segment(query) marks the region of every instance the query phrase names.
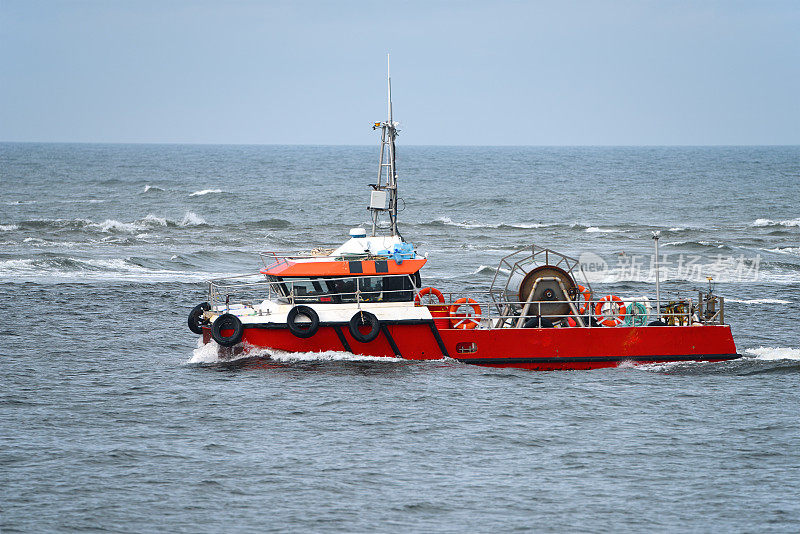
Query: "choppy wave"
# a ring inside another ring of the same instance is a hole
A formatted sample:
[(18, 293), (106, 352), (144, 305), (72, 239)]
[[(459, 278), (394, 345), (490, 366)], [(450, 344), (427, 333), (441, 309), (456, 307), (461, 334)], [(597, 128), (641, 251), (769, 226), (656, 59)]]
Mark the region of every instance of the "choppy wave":
[(752, 222), (750, 226), (757, 227), (770, 227), (774, 226), (795, 227), (800, 227), (800, 218), (791, 219), (789, 220), (777, 221), (769, 219), (763, 218), (759, 218)]
[(67, 219), (37, 219), (22, 221), (8, 230), (15, 230), (21, 227), (25, 229), (85, 230), (91, 230), (106, 233), (137, 233), (159, 227), (182, 227), (206, 225), (208, 224), (203, 218), (193, 212), (186, 212), (183, 218), (179, 221), (157, 216), (153, 214), (149, 214), (143, 218), (129, 222), (120, 221), (115, 219), (107, 219), (98, 223), (85, 218)]
[(9, 225), (0, 225), (0, 231), (14, 231), (19, 229), (19, 226), (15, 224), (11, 224)]
[(91, 220), (83, 218), (69, 219), (35, 219), (25, 220), (18, 223), (20, 228), (33, 230), (44, 229), (68, 230), (73, 229), (77, 230), (82, 229), (93, 223)]
[(179, 224), (181, 226), (196, 226), (207, 225), (207, 223), (204, 219), (193, 212), (187, 212), (184, 216), (182, 220)]
[[(41, 248), (48, 247), (66, 248), (71, 249), (88, 244), (86, 242), (64, 241), (52, 241), (45, 239), (34, 237), (26, 237), (22, 242), (28, 246)], [(89, 243), (96, 243), (99, 241), (90, 240)]]
[(51, 201), (57, 203), (74, 204), (96, 204), (108, 202), (108, 199), (63, 199), (59, 200), (53, 200)]
[[(468, 229), (528, 229), (551, 228), (565, 228), (592, 233), (621, 233), (638, 230), (656, 230), (661, 228), (655, 226), (632, 224), (623, 224), (607, 226), (600, 226), (576, 222), (568, 223), (542, 223), (518, 222), (514, 223), (504, 222), (491, 223), (485, 222), (481, 223), (465, 220), (458, 222), (447, 216), (442, 216), (430, 221), (421, 224), (425, 226), (450, 226)], [(673, 227), (668, 230), (673, 233), (681, 232), (694, 229), (683, 227)]]
[(449, 217), (443, 216), (423, 224), (429, 226), (452, 226), (469, 229), (485, 228), (488, 229), (512, 228), (519, 229), (533, 229), (554, 226), (558, 225), (555, 223), (473, 223), (466, 221), (458, 222), (454, 221)]
[(163, 192), (164, 190), (163, 188), (156, 186), (148, 184), (146, 184), (143, 190), (144, 193), (153, 192)]
[(499, 272), (501, 273), (508, 274), (511, 272), (506, 269), (500, 268), (495, 267), (486, 265), (481, 265), (478, 269), (471, 273), (471, 275), (494, 275)]
[(230, 276), (237, 273), (214, 273), (174, 269), (144, 267), (127, 258), (92, 259), (71, 257), (41, 257), (35, 258), (0, 260), (0, 281), (17, 281), (21, 280), (45, 282), (68, 282), (72, 281), (121, 280), (143, 282), (196, 282), (211, 278)]
[(276, 218), (272, 218), (261, 220), (247, 222), (243, 225), (254, 228), (275, 229), (281, 229), (286, 228), (292, 225), (290, 221), (282, 219)]
[(678, 247), (698, 249), (706, 249), (710, 248), (721, 249), (727, 249), (732, 250), (731, 247), (723, 243), (707, 241), (691, 241), (676, 241), (663, 243), (662, 246)]
[(585, 229), (585, 232), (592, 233), (609, 233), (620, 232), (623, 230), (617, 229), (602, 228), (598, 227), (592, 226)]
[(196, 191), (188, 195), (191, 197), (202, 196), (210, 194), (217, 194), (222, 193), (224, 192), (220, 189), (206, 189), (202, 190)]
[(98, 223), (91, 223), (86, 227), (92, 228), (96, 228), (103, 232), (128, 232), (130, 233), (137, 232), (145, 228), (143, 225), (135, 223), (126, 223), (111, 219), (106, 219), (105, 221)]
[(88, 229), (96, 229), (102, 232), (109, 233), (113, 232), (136, 233), (155, 227), (165, 227), (169, 225), (168, 219), (158, 217), (149, 213), (147, 216), (142, 219), (128, 223), (119, 221), (114, 219), (107, 219), (101, 223), (88, 222), (84, 227)]
[[(491, 229), (513, 228), (522, 229), (531, 229), (553, 227), (561, 227), (584, 231), (588, 233), (617, 233), (638, 230), (659, 230), (675, 234), (699, 231), (703, 228), (684, 226), (677, 226), (664, 229), (656, 226), (635, 224), (623, 224), (607, 226), (600, 226), (575, 222), (570, 224), (560, 223), (481, 223), (467, 220), (455, 221), (451, 217), (443, 216), (423, 224), (430, 226), (451, 226), (469, 229), (478, 229), (482, 228)], [(758, 219), (752, 222), (750, 227), (800, 227), (800, 218), (777, 221), (767, 219)]]
[(761, 249), (768, 252), (772, 252), (781, 254), (794, 255), (800, 255), (800, 247), (778, 247), (770, 249)]
[(780, 299), (767, 298), (757, 299), (741, 300), (733, 298), (727, 297), (725, 299), (726, 302), (736, 303), (753, 304), (791, 304), (791, 301), (784, 300)]
[[(741, 351), (743, 358), (724, 362), (690, 361), (678, 362), (665, 362), (645, 364), (636, 364), (629, 362), (623, 362), (618, 368), (658, 373), (677, 374), (705, 374), (718, 372), (749, 375), (754, 374), (784, 372), (788, 369), (791, 373), (797, 368), (797, 364), (791, 363), (800, 360), (800, 349), (787, 347), (762, 347), (748, 348)], [(790, 366), (782, 365), (778, 362), (790, 362)]]

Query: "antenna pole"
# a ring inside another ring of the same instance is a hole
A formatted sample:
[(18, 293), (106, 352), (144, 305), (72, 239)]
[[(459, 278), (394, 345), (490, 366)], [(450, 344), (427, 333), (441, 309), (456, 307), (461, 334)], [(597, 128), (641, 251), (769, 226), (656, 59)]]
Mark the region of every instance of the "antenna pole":
[[(378, 227), (378, 219), (380, 211), (388, 211), (390, 222), (391, 236), (400, 236), (397, 226), (397, 204), (398, 206), (396, 160), (395, 156), (396, 148), (395, 140), (398, 133), (393, 119), (391, 91), (390, 59), (387, 53), (387, 89), (388, 103), (387, 107), (388, 117), (387, 121), (373, 124), (373, 129), (381, 128), (382, 132), (381, 147), (379, 162), (378, 183), (372, 186), (374, 191), (385, 191), (388, 195), (388, 207), (370, 204), (369, 210), (372, 210), (373, 227), (372, 236), (376, 235)], [(384, 167), (386, 171), (386, 185), (383, 184)]]
[(392, 110), (391, 87), (390, 64), (390, 57), (387, 52), (387, 76), (388, 98), (388, 119), (390, 124), (392, 121)]
[(659, 245), (660, 231), (654, 231), (653, 236), (655, 253), (654, 260), (655, 275), (656, 295), (656, 319), (661, 321), (661, 311), (660, 288), (660, 276), (659, 253)]

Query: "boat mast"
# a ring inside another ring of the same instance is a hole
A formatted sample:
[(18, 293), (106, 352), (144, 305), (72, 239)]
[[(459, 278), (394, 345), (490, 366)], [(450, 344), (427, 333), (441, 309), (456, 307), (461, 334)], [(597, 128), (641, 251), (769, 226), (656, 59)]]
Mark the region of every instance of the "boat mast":
[[(381, 128), (382, 134), (379, 162), (379, 171), (377, 184), (370, 184), (373, 189), (371, 196), (369, 208), (372, 212), (372, 236), (377, 236), (378, 222), (380, 213), (385, 211), (389, 213), (391, 236), (400, 236), (397, 227), (397, 176), (395, 160), (395, 139), (398, 134), (397, 125), (393, 120), (392, 112), (391, 83), (389, 64), (389, 55), (387, 55), (388, 120), (384, 122), (377, 122), (373, 124), (373, 130)], [(386, 177), (384, 182), (384, 168)]]

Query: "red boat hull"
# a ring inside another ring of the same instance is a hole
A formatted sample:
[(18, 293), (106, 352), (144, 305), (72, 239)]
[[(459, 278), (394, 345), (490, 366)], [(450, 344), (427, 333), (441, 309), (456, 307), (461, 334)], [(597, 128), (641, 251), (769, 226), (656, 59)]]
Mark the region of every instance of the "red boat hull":
[[(444, 355), (466, 363), (497, 367), (510, 367), (537, 370), (580, 370), (613, 367), (628, 362), (633, 364), (684, 361), (721, 361), (739, 358), (729, 326), (684, 326), (504, 329), (470, 330), (443, 328), (442, 321), (405, 321), (382, 326), (380, 336), (368, 343), (361, 343), (352, 337), (346, 324), (323, 324), (311, 338), (298, 338), (282, 325), (245, 325), (243, 340), (247, 345), (293, 352), (345, 351), (360, 355), (383, 357), (399, 357), (411, 360), (441, 359)], [(210, 329), (205, 327), (203, 341), (210, 341)]]

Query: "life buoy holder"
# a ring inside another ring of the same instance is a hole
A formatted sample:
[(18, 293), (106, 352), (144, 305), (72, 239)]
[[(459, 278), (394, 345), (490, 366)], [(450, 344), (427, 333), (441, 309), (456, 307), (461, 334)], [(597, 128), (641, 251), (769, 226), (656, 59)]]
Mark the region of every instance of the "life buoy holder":
[[(376, 339), (380, 333), (381, 325), (377, 317), (372, 313), (365, 311), (359, 311), (353, 315), (349, 322), (348, 327), (351, 336), (357, 341), (364, 343), (368, 343)], [(364, 326), (369, 326), (370, 330), (366, 333), (362, 333), (360, 328)]]
[[(479, 325), (482, 312), (481, 308), (473, 298), (459, 298), (456, 302), (449, 307), (450, 322), (452, 327), (458, 329), (474, 329)], [(464, 305), (471, 307), (474, 312), (474, 315), (464, 314), (466, 315), (459, 315), (458, 310)]]
[(624, 322), (626, 314), (626, 307), (622, 299), (614, 295), (606, 295), (597, 302), (594, 312), (600, 324), (604, 326), (615, 327)]
[[(316, 333), (319, 327), (320, 320), (318, 315), (314, 309), (308, 306), (299, 305), (292, 308), (287, 315), (287, 326), (292, 334), (299, 338), (310, 338)], [(307, 318), (309, 322), (298, 322), (298, 317), (303, 317)]]
[(194, 333), (199, 335), (203, 334), (202, 327), (203, 325), (208, 323), (204, 316), (204, 312), (211, 309), (209, 302), (204, 302), (199, 304), (193, 308), (188, 317), (188, 328)]
[(579, 314), (583, 315), (590, 309), (591, 305), (591, 291), (587, 288), (579, 284), (577, 287), (580, 294), (584, 299), (582, 304), (579, 310)]
[[(229, 313), (225, 313), (216, 318), (212, 324), (211, 335), (215, 342), (222, 346), (231, 347), (235, 345), (241, 341), (243, 334), (243, 326), (241, 320), (235, 315)], [(230, 331), (234, 331), (228, 335), (223, 335), (223, 331)]]
[(441, 291), (433, 287), (425, 287), (419, 291), (415, 297), (415, 306), (422, 306), (421, 302), (422, 297), (429, 295), (434, 295), (438, 300), (439, 304), (445, 304), (445, 299)]

